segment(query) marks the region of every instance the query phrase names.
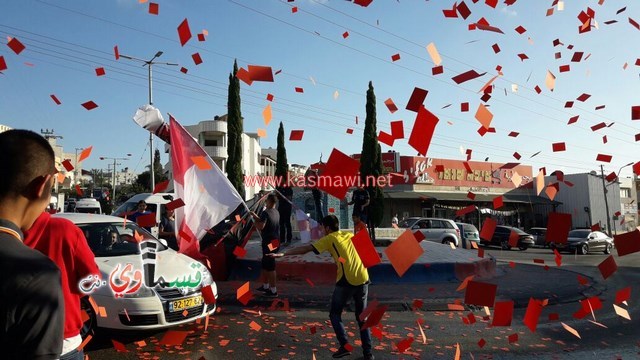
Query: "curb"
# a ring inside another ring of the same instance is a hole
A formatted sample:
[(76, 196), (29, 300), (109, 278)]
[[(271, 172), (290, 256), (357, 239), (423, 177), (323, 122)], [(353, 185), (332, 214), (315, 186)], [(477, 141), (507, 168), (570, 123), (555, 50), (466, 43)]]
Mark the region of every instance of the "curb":
[[(413, 264), (402, 277), (398, 276), (392, 265), (388, 263), (382, 263), (368, 269), (371, 281), (375, 283), (443, 283), (462, 280), (468, 276), (473, 275), (484, 278), (493, 278), (496, 274), (496, 262), (492, 259), (482, 259), (477, 261), (468, 263), (425, 263)], [(278, 262), (276, 266), (278, 280), (289, 281), (310, 281), (315, 284), (323, 285), (334, 284), (336, 279), (336, 264), (327, 262), (309, 262), (305, 263), (299, 262)], [(238, 259), (230, 275), (229, 280), (244, 281), (254, 281), (260, 276), (261, 260)]]

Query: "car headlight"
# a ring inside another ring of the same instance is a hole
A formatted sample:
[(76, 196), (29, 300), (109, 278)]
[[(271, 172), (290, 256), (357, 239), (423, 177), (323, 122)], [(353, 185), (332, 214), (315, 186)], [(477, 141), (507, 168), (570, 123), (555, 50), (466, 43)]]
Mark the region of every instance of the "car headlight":
[(134, 298), (151, 297), (155, 296), (155, 294), (153, 290), (143, 285), (135, 293), (131, 294), (124, 294), (123, 298)]
[(211, 285), (213, 282), (212, 276), (210, 272), (206, 269), (203, 269), (201, 272), (201, 286), (203, 287)]

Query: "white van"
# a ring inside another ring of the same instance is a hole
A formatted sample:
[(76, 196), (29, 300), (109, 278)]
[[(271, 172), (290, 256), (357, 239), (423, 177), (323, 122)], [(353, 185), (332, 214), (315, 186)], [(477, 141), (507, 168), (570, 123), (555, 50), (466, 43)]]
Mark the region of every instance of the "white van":
[(162, 214), (165, 210), (164, 206), (168, 203), (176, 199), (176, 195), (173, 193), (142, 193), (133, 196), (114, 211), (113, 211), (112, 215), (124, 218), (126, 214), (136, 212), (138, 201), (144, 200), (147, 205), (147, 211), (156, 214), (156, 226), (152, 227), (151, 232), (153, 236), (158, 237), (158, 225), (160, 222)]
[(84, 198), (77, 200), (75, 208), (75, 212), (80, 213), (85, 213), (102, 214), (101, 206), (99, 201), (93, 198)]

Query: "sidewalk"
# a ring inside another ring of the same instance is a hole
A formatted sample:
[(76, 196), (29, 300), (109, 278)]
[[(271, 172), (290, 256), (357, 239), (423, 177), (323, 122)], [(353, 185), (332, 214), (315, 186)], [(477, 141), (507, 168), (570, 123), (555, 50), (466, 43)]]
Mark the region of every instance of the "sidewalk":
[[(470, 275), (474, 275), (485, 278), (490, 278), (495, 275), (496, 264), (494, 260), (489, 258), (477, 258), (477, 250), (453, 249), (449, 246), (428, 241), (423, 241), (419, 244), (425, 251), (403, 276), (399, 277), (384, 253), (386, 247), (376, 247), (377, 252), (381, 255), (382, 263), (368, 269), (372, 282), (377, 284), (394, 283), (443, 283), (451, 281), (461, 280)], [(277, 259), (277, 273), (279, 281), (299, 281), (322, 285), (333, 284), (336, 278), (336, 265), (328, 253), (317, 255), (313, 253), (309, 253), (303, 256), (289, 256)], [(245, 247), (247, 253), (244, 258), (237, 260), (231, 272), (229, 280), (248, 281), (255, 281), (259, 276), (262, 254), (259, 239), (251, 239)], [(302, 244), (298, 241), (293, 243), (292, 248)]]

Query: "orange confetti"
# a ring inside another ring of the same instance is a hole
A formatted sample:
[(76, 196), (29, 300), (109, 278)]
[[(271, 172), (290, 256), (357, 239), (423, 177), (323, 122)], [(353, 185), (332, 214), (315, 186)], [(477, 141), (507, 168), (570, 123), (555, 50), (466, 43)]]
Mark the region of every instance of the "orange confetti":
[(254, 321), (253, 320), (250, 324), (250, 328), (255, 331), (257, 332), (261, 330), (262, 327)]
[(579, 335), (578, 331), (562, 322), (561, 323), (561, 324), (564, 328), (566, 330), (575, 336), (581, 339), (580, 335)]
[(212, 169), (212, 166), (207, 159), (203, 156), (194, 156), (192, 157), (191, 158), (192, 162), (201, 170), (208, 170)]

